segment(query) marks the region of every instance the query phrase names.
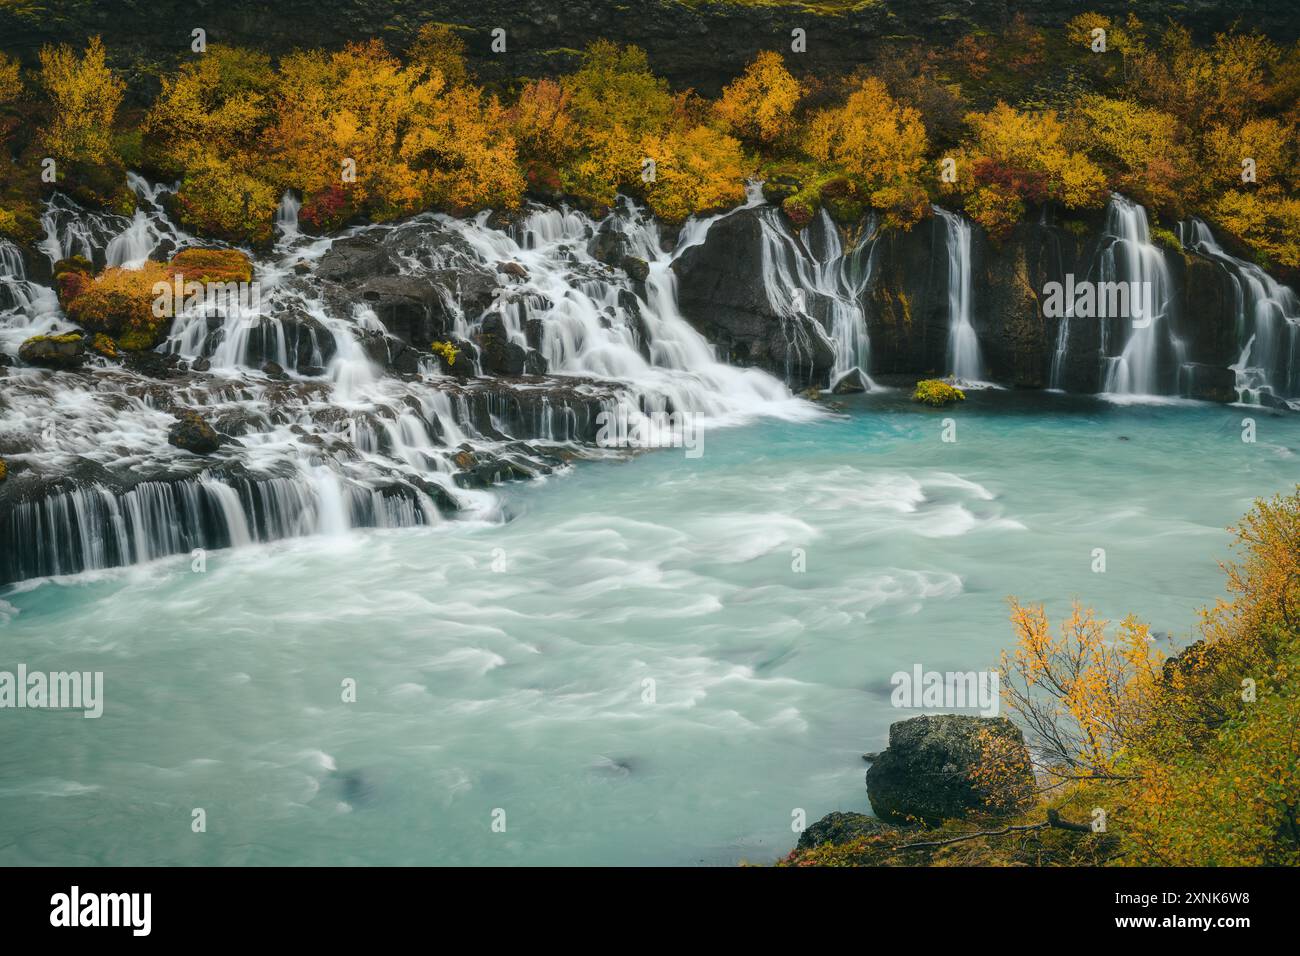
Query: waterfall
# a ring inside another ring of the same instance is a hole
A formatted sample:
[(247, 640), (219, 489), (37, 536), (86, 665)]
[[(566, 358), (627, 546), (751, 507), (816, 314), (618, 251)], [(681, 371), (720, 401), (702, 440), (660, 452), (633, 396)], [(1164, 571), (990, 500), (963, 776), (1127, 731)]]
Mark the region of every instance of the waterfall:
[(283, 195), (277, 208), (274, 221), (275, 227), (282, 240), (293, 238), (299, 234), (298, 214), (301, 208), (301, 203), (290, 190), (286, 190)]
[(948, 315), (949, 331), (947, 351), (948, 376), (963, 382), (980, 382), (983, 376), (983, 367), (979, 343), (973, 323), (972, 240), (972, 227), (969, 221), (958, 215), (934, 206), (932, 210), (944, 227), (948, 264)]
[(864, 293), (870, 281), (877, 224), (874, 214), (866, 221), (860, 240), (846, 249), (839, 231), (825, 208), (798, 235), (792, 234), (783, 215), (774, 207), (765, 207), (757, 213), (762, 227), (761, 271), (766, 299), (774, 311), (782, 318), (785, 335), (792, 346), (787, 353), (793, 363), (811, 353), (809, 337), (815, 335), (827, 340), (833, 348), (835, 358), (828, 384), (833, 386), (856, 373), (864, 387), (869, 388), (870, 344), (863, 302)]
[[(1112, 321), (1102, 321), (1103, 392), (1132, 395), (1167, 394), (1174, 390), (1167, 376), (1162, 376), (1161, 359), (1162, 348), (1174, 353), (1176, 367), (1181, 368), (1181, 345), (1168, 328), (1167, 314), (1171, 290), (1170, 274), (1162, 251), (1152, 243), (1145, 208), (1116, 193), (1112, 195), (1106, 214), (1097, 272), (1099, 283), (1128, 283), (1138, 301), (1148, 303), (1152, 314), (1111, 316)], [(1118, 357), (1112, 354), (1110, 339), (1115, 331), (1126, 334)]]
[[(297, 208), (290, 195), (276, 214), (281, 237), (273, 252), (255, 257), (256, 300), (180, 313), (159, 350), (178, 372), (166, 385), (126, 365), (91, 355), (78, 375), (19, 365), (5, 370), (0, 426), (9, 441), (10, 475), (0, 492), (0, 582), (118, 566), (189, 552), (362, 527), (432, 526), (452, 512), (501, 521), (499, 500), (483, 483), (548, 474), (578, 452), (595, 454), (599, 414), (620, 409), (647, 423), (655, 412), (692, 414), (707, 428), (741, 424), (762, 415), (804, 420), (820, 414), (765, 371), (728, 366), (679, 311), (672, 261), (722, 217), (691, 220), (683, 227), (675, 251), (664, 251), (657, 223), (626, 200), (611, 215), (630, 252), (650, 266), (642, 283), (596, 260), (587, 249), (600, 224), (573, 210), (531, 206), (504, 228), (490, 226), (488, 213), (468, 220), (427, 213), (399, 223), (359, 226), (335, 238), (308, 238), (291, 227)], [(465, 373), (446, 375), (421, 339), (414, 350), (382, 321), (371, 301), (300, 267), (321, 262), (340, 238), (373, 243), (393, 264), (380, 275), (408, 280), (436, 297), (454, 336), (467, 351)], [(140, 206), (132, 218), (89, 212), (59, 193), (47, 201), (41, 250), (53, 261), (75, 253), (103, 264), (137, 265), (198, 242), (170, 221), (160, 201), (165, 188), (131, 177)], [(69, 328), (52, 289), (27, 281), (18, 248), (0, 243), (0, 348), (11, 357), (29, 334)], [(216, 452), (199, 457), (169, 444), (173, 406), (198, 412), (227, 437)], [(529, 363), (523, 378), (476, 376), (482, 340), (500, 336)], [(865, 344), (844, 333), (846, 361), (865, 362)], [(401, 352), (409, 363), (399, 375), (383, 367)], [(263, 372), (267, 360), (283, 366), (283, 375)], [(812, 287), (832, 281), (807, 272)], [(202, 359), (208, 372), (186, 371)]]
[(1195, 218), (1179, 224), (1179, 236), (1185, 248), (1221, 263), (1232, 280), (1237, 332), (1240, 355), (1233, 367), (1239, 400), (1249, 404), (1260, 404), (1265, 397), (1286, 398), (1300, 397), (1300, 297), (1290, 288), (1279, 283), (1257, 265), (1229, 254), (1219, 244), (1206, 223)]

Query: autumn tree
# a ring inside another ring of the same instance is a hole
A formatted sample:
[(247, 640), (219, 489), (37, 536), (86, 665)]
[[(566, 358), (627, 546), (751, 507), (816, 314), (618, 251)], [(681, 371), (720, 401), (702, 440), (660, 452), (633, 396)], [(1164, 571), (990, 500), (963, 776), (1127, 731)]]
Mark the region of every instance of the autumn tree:
[(1068, 142), (1097, 160), (1109, 173), (1113, 187), (1146, 205), (1181, 215), (1195, 195), (1195, 160), (1186, 140), (1187, 132), (1174, 116), (1132, 101), (1091, 95), (1083, 98), (1067, 121)]
[(50, 100), (50, 116), (39, 135), (41, 146), (53, 157), (67, 161), (93, 164), (106, 162), (111, 154), (114, 122), (126, 85), (114, 75), (107, 65), (104, 46), (98, 35), (89, 40), (84, 54), (80, 56), (68, 45), (46, 46), (40, 52), (40, 82)]
[(804, 94), (803, 85), (786, 68), (780, 54), (764, 50), (751, 62), (742, 75), (726, 87), (715, 106), (718, 116), (732, 134), (749, 144), (766, 148), (777, 146), (789, 140), (795, 129), (795, 112)]
[(441, 74), (448, 86), (454, 87), (470, 84), (470, 79), (466, 57), (466, 44), (450, 25), (429, 23), (421, 27), (408, 53), (408, 60), (413, 64), (425, 66)]
[(1106, 193), (1106, 179), (1102, 170), (1083, 153), (1067, 147), (1065, 127), (1054, 111), (1025, 112), (1000, 102), (991, 110), (966, 116), (970, 134), (958, 159), (958, 190), (964, 193), (966, 212), (996, 237), (1005, 235), (1025, 215), (1028, 205), (1053, 200), (1072, 210), (1100, 206)]
[(812, 117), (804, 137), (804, 149), (814, 159), (841, 169), (865, 192), (872, 206), (885, 212), (887, 221), (908, 226), (924, 215), (929, 197), (921, 182), (928, 142), (921, 116), (915, 109), (899, 105), (890, 95), (883, 82), (876, 77), (867, 77), (851, 92), (842, 106), (820, 110)]
[(697, 125), (682, 129), (673, 129), (660, 137), (646, 138), (642, 143), (643, 153), (655, 163), (655, 178), (644, 186), (647, 203), (656, 215), (668, 222), (677, 223), (694, 214), (718, 211), (734, 206), (743, 200), (743, 156), (740, 144), (735, 138), (705, 125)]
[(636, 46), (622, 46), (606, 41), (596, 41), (587, 48), (580, 69), (562, 81), (575, 126), (576, 155), (562, 172), (567, 191), (596, 207), (610, 207), (618, 190), (640, 182), (645, 158), (641, 143), (663, 132), (673, 115), (674, 101), (665, 81), (651, 73), (645, 53)]
[(249, 49), (212, 44), (204, 55), (183, 65), (177, 73), (163, 78), (159, 95), (144, 119), (143, 131), (155, 163), (180, 172), (200, 158), (209, 154), (224, 159), (245, 155), (257, 146), (260, 134), (270, 117), (270, 100), (277, 78), (267, 55)]
[(20, 63), (4, 53), (0, 53), (0, 107), (5, 107), (17, 100), (23, 91)]

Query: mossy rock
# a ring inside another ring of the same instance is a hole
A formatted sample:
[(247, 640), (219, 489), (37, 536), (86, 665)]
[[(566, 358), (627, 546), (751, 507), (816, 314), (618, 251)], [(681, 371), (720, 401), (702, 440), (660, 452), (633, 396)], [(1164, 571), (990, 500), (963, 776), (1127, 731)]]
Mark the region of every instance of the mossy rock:
[(174, 446), (196, 454), (209, 454), (217, 450), (221, 444), (221, 436), (197, 412), (187, 411), (177, 415), (177, 420), (169, 429), (168, 442)]
[(173, 320), (173, 315), (154, 315), (155, 294), (153, 288), (156, 282), (172, 280), (168, 267), (159, 263), (147, 262), (141, 270), (129, 270), (112, 267), (90, 282), (78, 273), (66, 273), (62, 279), (60, 289), (71, 286), (64, 308), (69, 318), (90, 333), (100, 333), (115, 338), (119, 349), (133, 351), (153, 348), (165, 339)]
[(85, 361), (86, 353), (84, 337), (79, 333), (66, 333), (58, 335), (39, 335), (26, 339), (19, 347), (19, 359), (28, 364), (59, 369), (70, 369), (80, 367)]
[(241, 250), (225, 248), (189, 248), (176, 253), (170, 261), (169, 272), (174, 276), (182, 276), (185, 282), (196, 281), (202, 283), (246, 283), (251, 281), (253, 269), (251, 261)]
[(64, 162), (57, 166), (58, 187), (82, 205), (104, 209), (125, 216), (132, 216), (136, 209), (136, 196), (126, 183), (126, 168), (117, 162), (100, 164), (75, 162)]
[(782, 202), (781, 209), (795, 228), (800, 230), (807, 227), (812, 221), (817, 211), (815, 206), (799, 195), (792, 195)]
[(774, 174), (764, 181), (762, 187), (762, 194), (769, 203), (780, 206), (789, 198), (800, 192), (803, 187), (801, 181), (792, 175), (784, 174)]
[(820, 186), (820, 197), (821, 203), (836, 223), (846, 226), (856, 226), (862, 219), (866, 211), (867, 205), (865, 198), (851, 181), (844, 177), (835, 177)]
[(0, 482), (3, 482), (7, 478), (8, 470), (7, 464), (3, 458), (0, 458)]

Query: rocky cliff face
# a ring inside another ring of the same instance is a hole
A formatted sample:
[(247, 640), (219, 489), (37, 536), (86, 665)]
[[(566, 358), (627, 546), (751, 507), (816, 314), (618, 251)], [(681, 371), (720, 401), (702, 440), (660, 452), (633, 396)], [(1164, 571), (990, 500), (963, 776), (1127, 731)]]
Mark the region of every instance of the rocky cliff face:
[[(1118, 359), (1131, 333), (1124, 318), (1078, 318), (1067, 322), (1044, 307), (1048, 283), (1104, 279), (1099, 265), (1107, 249), (1123, 244), (1107, 231), (1103, 215), (1063, 224), (1042, 212), (1018, 225), (1007, 239), (994, 243), (976, 225), (970, 255), (971, 318), (980, 346), (984, 379), (1006, 386), (1092, 393), (1108, 390), (1106, 371)], [(802, 316), (773, 302), (772, 282), (789, 281), (792, 271), (772, 277), (772, 262), (765, 262), (760, 220), (771, 213), (758, 206), (733, 213), (710, 229), (705, 241), (676, 260), (683, 313), (735, 363), (780, 372), (790, 366), (800, 373), (784, 375), (791, 386), (830, 385), (826, 372), (835, 365), (834, 353), (782, 357), (792, 341), (791, 326), (815, 321), (831, 333), (816, 290), (807, 291)], [(931, 377), (949, 374), (952, 280), (946, 234), (940, 219), (933, 216), (907, 231), (859, 229), (868, 276), (859, 288), (842, 282), (838, 293), (856, 297), (869, 340), (868, 374), (879, 377)], [(1161, 393), (1224, 402), (1238, 400), (1236, 371), (1250, 333), (1243, 331), (1242, 276), (1222, 261), (1192, 248), (1146, 245), (1147, 253), (1162, 261), (1168, 276), (1167, 294), (1155, 303), (1162, 316), (1156, 358)], [(812, 237), (786, 227), (789, 247), (809, 263), (803, 274), (826, 272)], [(1281, 347), (1294, 349), (1295, 334), (1284, 327)]]
[[(252, 45), (276, 54), (307, 47), (336, 47), (359, 38), (379, 36), (400, 50), (426, 21), (463, 26), (473, 67), (488, 81), (552, 73), (571, 68), (575, 53), (602, 36), (640, 45), (648, 52), (653, 68), (675, 85), (713, 93), (740, 72), (759, 49), (789, 49), (792, 28), (806, 30), (808, 51), (791, 65), (809, 72), (846, 72), (883, 54), (888, 40), (922, 37), (939, 44), (977, 28), (998, 30), (1019, 13), (1035, 24), (1059, 25), (1084, 8), (1123, 16), (1133, 8), (1127, 0), (1091, 0), (1085, 5), (1039, 0), (881, 0), (836, 10), (836, 4), (757, 5), (725, 0), (649, 0), (631, 5), (599, 0), (480, 0), (472, 4), (459, 0), (285, 0), (271, 5), (257, 0), (228, 0), (219, 4), (182, 3), (177, 0), (119, 0), (110, 4), (91, 0), (66, 0), (55, 11), (29, 4), (0, 6), (0, 33), (5, 48), (32, 62), (42, 43), (80, 41), (100, 33), (122, 67), (145, 66), (188, 55), (191, 29), (204, 28), (210, 41)], [(1154, 23), (1171, 16), (1205, 36), (1238, 20), (1288, 42), (1300, 32), (1292, 0), (1147, 0), (1140, 14)], [(491, 30), (506, 30), (506, 52), (491, 50)], [(148, 69), (135, 77), (148, 86)]]

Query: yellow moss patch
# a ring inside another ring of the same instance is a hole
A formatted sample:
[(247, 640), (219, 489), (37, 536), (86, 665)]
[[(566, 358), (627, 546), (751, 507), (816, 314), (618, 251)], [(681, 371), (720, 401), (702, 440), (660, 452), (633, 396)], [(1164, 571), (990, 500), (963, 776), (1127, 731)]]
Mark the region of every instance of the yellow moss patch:
[(941, 380), (924, 380), (917, 383), (913, 396), (913, 400), (935, 407), (941, 407), (965, 399), (965, 395), (962, 390)]
[(432, 342), (430, 347), (433, 352), (444, 360), (449, 367), (454, 365), (456, 359), (459, 354), (459, 350), (451, 342)]

